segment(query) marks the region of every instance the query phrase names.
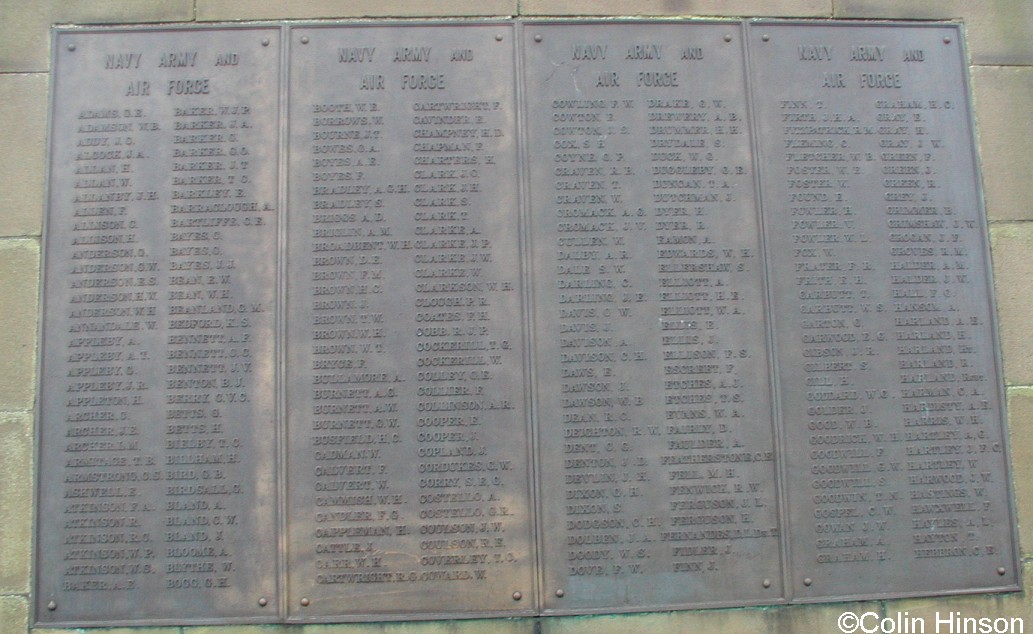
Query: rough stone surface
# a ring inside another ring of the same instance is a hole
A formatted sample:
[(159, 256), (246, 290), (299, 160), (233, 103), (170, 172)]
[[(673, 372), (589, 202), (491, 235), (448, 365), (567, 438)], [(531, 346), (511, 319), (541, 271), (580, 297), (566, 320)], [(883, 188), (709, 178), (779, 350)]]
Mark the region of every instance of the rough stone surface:
[(982, 0), (975, 2), (967, 0), (870, 0), (835, 0), (835, 18), (931, 19), (961, 20), (965, 23), (970, 56), (973, 63), (1009, 65), (1033, 63), (1033, 48), (1028, 44), (1033, 38), (1033, 4), (1027, 0)]
[[(953, 626), (944, 623), (937, 628), (937, 618), (951, 620), (952, 615), (971, 618), (991, 618), (991, 629), (983, 631), (1020, 631), (1011, 627), (994, 630), (992, 620), (1000, 618), (1008, 620), (1016, 618), (1022, 619), (1025, 632), (1033, 620), (1033, 607), (1022, 592), (988, 595), (968, 595), (949, 597), (929, 597), (885, 602), (883, 612), (884, 618), (891, 618), (900, 623), (908, 622), (908, 632), (918, 632), (918, 622), (909, 619), (924, 619), (924, 632), (963, 632), (967, 630), (957, 626), (955, 621)], [(1022, 567), (1023, 586), (1029, 589), (1033, 571), (1033, 563), (1027, 562)], [(982, 630), (970, 628), (966, 631), (977, 632)]]
[[(534, 621), (530, 619), (493, 619), (489, 620), (443, 621), (410, 622), (406, 623), (364, 623), (333, 625), (309, 625), (299, 630), (290, 630), (282, 634), (532, 634), (535, 632)], [(204, 634), (226, 634), (222, 629)], [(265, 634), (265, 630), (248, 634)], [(198, 634), (187, 630), (184, 634)], [(280, 634), (273, 629), (273, 634)]]
[(0, 7), (0, 72), (21, 72), (44, 71), (49, 68), (49, 31), (52, 24), (96, 24), (188, 21), (193, 19), (193, 0), (128, 0), (106, 1), (58, 0), (34, 0), (27, 2), (12, 0), (2, 0)]
[(40, 231), (44, 194), (45, 152), (48, 76), (42, 73), (0, 75), (0, 142), (0, 147), (7, 148), (0, 156), (0, 190), (5, 193), (0, 199), (0, 236), (39, 235)]
[(988, 216), (992, 220), (1031, 220), (1033, 216), (1033, 146), (1033, 67), (974, 67), (971, 72), (984, 192)]
[(881, 604), (877, 602), (855, 602), (851, 603), (839, 603), (795, 606), (780, 609), (772, 612), (771, 626), (768, 631), (774, 633), (788, 632), (801, 634), (811, 632), (839, 632), (837, 621), (842, 613), (849, 611), (858, 614), (872, 611), (879, 612)]
[[(231, 626), (210, 626), (188, 627), (182, 628), (182, 634), (300, 634), (302, 628), (298, 627), (279, 625), (233, 625)], [(139, 630), (129, 630), (123, 634), (150, 634), (150, 629), (145, 632)], [(107, 631), (103, 634), (110, 634)], [(179, 634), (178, 629), (175, 634)]]
[(1030, 316), (1033, 312), (1033, 226), (1029, 223), (1010, 223), (995, 223), (991, 228), (991, 248), (994, 266), (999, 329), (1004, 366), (1005, 382), (1009, 385), (1033, 385), (1033, 330), (1029, 326)]
[(18, 596), (0, 596), (0, 634), (25, 634), (28, 630), (28, 604), (24, 597)]
[(629, 15), (652, 16), (742, 16), (771, 17), (831, 17), (833, 3), (829, 0), (759, 0), (752, 2), (729, 3), (725, 0), (645, 0), (633, 3), (625, 0), (523, 0), (520, 4), (521, 15), (605, 15), (616, 16)]
[(1033, 388), (1009, 388), (1007, 402), (1010, 431), (1012, 480), (1014, 484), (1015, 502), (1018, 518), (1020, 546), (1024, 556), (1029, 556), (1033, 551)]
[(517, 14), (517, 0), (483, 0), (477, 3), (466, 0), (437, 0), (430, 2), (413, 2), (409, 0), (357, 0), (346, 2), (331, 0), (294, 0), (290, 2), (279, 0), (251, 0), (243, 3), (238, 0), (197, 0), (197, 20), (209, 21), (245, 19), (303, 19), (326, 18), (442, 16), (509, 16)]
[(29, 578), (32, 538), (32, 518), (33, 498), (32, 465), (33, 440), (31, 415), (26, 413), (0, 413), (0, 593), (17, 593), (29, 591)]
[(37, 239), (9, 239), (0, 241), (0, 298), (4, 298), (0, 305), (0, 411), (30, 410), (33, 405), (39, 266), (39, 248)]
[(630, 632), (636, 633), (715, 632), (742, 632), (757, 633), (770, 631), (770, 620), (775, 609), (728, 609), (716, 610), (646, 613), (642, 614), (549, 618), (542, 621), (541, 634), (624, 634)]

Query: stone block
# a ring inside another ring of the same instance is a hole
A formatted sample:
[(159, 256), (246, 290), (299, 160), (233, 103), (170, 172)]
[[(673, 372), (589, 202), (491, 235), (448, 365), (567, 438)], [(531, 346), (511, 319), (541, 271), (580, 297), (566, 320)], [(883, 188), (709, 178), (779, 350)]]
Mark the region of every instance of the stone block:
[(984, 192), (988, 217), (992, 220), (1029, 220), (1033, 217), (1033, 153), (1033, 67), (977, 67), (971, 71)]
[(165, 22), (188, 21), (193, 19), (193, 0), (123, 0), (103, 2), (97, 1), (90, 2), (79, 0), (34, 0), (30, 2), (5, 1), (0, 4), (0, 72), (22, 72), (45, 71), (49, 68), (49, 55), (50, 29), (53, 24), (100, 24)]
[(28, 630), (29, 615), (28, 602), (23, 596), (0, 596), (0, 634), (27, 634)]
[(250, 20), (385, 17), (509, 16), (517, 14), (517, 0), (484, 0), (477, 2), (466, 0), (436, 0), (429, 2), (413, 2), (409, 0), (356, 0), (345, 3), (338, 0), (294, 0), (290, 3), (279, 0), (253, 0), (246, 2), (235, 0), (197, 0), (197, 17), (198, 21)]
[(694, 16), (799, 17), (831, 17), (833, 8), (832, 0), (759, 0), (748, 3), (730, 3), (725, 0), (643, 0), (633, 3), (620, 0), (523, 0), (520, 5), (520, 13), (524, 16), (602, 15), (611, 16)]
[(22, 413), (0, 413), (0, 593), (23, 593), (29, 591), (32, 538), (32, 517), (34, 484), (32, 475), (33, 447), (32, 418), (28, 412)]
[(999, 332), (1002, 350), (1005, 380), (1007, 385), (1033, 385), (1033, 331), (1027, 322), (1033, 313), (1033, 256), (1033, 224), (1008, 222), (991, 225), (991, 249), (994, 267), (995, 291), (998, 314)]
[(1027, 0), (982, 0), (978, 2), (967, 0), (909, 0), (905, 2), (898, 0), (835, 0), (835, 18), (857, 18), (961, 20), (965, 23), (970, 57), (973, 64), (1004, 65), (1033, 64), (1033, 48), (1028, 44), (1033, 38), (1033, 4)]
[(37, 239), (0, 239), (0, 297), (4, 298), (0, 306), (0, 411), (30, 410), (33, 405), (36, 344), (39, 265), (39, 247)]
[(816, 604), (790, 606), (771, 611), (769, 632), (801, 634), (815, 632), (841, 632), (837, 624), (840, 616), (846, 612), (850, 612), (859, 616), (871, 612), (880, 613), (881, 605), (878, 601), (863, 602)]
[[(307, 625), (299, 631), (291, 630), (282, 634), (534, 634), (536, 630), (533, 619), (492, 619), (488, 620), (467, 620), (379, 623), (362, 623), (331, 625)], [(225, 634), (222, 628), (205, 634)], [(187, 631), (183, 634), (196, 634), (191, 631)], [(259, 632), (253, 634), (265, 634)]]
[(1008, 388), (1007, 397), (1007, 404), (1009, 420), (1012, 480), (1014, 484), (1015, 502), (1018, 519), (1020, 546), (1026, 556), (1033, 551), (1033, 388), (1023, 387)]
[[(226, 625), (221, 626), (208, 626), (186, 627), (182, 628), (182, 634), (300, 634), (303, 628), (284, 625)], [(140, 630), (129, 629), (125, 632), (117, 633), (107, 631), (103, 634), (151, 634), (150, 628), (144, 632)], [(159, 634), (181, 634), (178, 628), (173, 632), (163, 632)]]
[(0, 72), (22, 72), (45, 71), (49, 68), (49, 26), (55, 19), (52, 15), (53, 1), (41, 0), (37, 2), (0, 2), (0, 43)]
[(0, 157), (0, 190), (5, 194), (0, 200), (0, 236), (39, 235), (44, 201), (45, 148), (46, 134), (48, 80), (46, 74), (0, 74), (0, 92), (4, 97), (0, 102), (0, 144), (5, 150)]
[(744, 608), (740, 609), (697, 610), (635, 614), (576, 617), (562, 617), (543, 619), (541, 625), (541, 634), (624, 634), (628, 632), (640, 633), (719, 632), (759, 632), (770, 631), (770, 620), (773, 609)]

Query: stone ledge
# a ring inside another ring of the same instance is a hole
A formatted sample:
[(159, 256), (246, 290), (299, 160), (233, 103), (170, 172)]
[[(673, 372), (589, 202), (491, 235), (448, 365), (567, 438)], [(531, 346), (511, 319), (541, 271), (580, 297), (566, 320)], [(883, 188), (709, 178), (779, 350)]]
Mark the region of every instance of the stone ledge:
[[(908, 619), (923, 618), (926, 632), (964, 631), (957, 628), (950, 630), (945, 626), (936, 627), (937, 612), (941, 618), (950, 618), (951, 611), (962, 617), (978, 618), (1021, 618), (1028, 631), (1029, 624), (1033, 623), (1033, 611), (1025, 591), (1011, 593), (981, 594), (918, 598), (884, 602), (882, 617), (896, 619), (902, 623)], [(1028, 589), (1033, 578), (1033, 567), (1028, 563), (1022, 567), (1023, 586)], [(906, 631), (914, 632), (915, 628)], [(916, 622), (906, 621), (910, 624)]]
[[(532, 634), (536, 632), (534, 619), (479, 619), (472, 620), (434, 621), (386, 623), (362, 623), (331, 625), (307, 625), (299, 630), (285, 630), (282, 634)], [(214, 630), (202, 634), (226, 634), (221, 630)], [(183, 634), (201, 634), (188, 628)], [(265, 630), (245, 634), (265, 634)], [(281, 634), (274, 628), (271, 634)]]
[[(40, 627), (31, 629), (31, 634), (181, 634), (181, 628), (177, 627), (138, 628), (132, 627), (106, 628), (97, 630), (48, 628), (44, 627)], [(218, 630), (221, 634), (233, 634), (232, 629), (223, 627)], [(261, 630), (267, 634), (277, 634), (277, 633), (266, 630)], [(256, 632), (253, 634), (261, 634), (261, 632)]]
[(517, 0), (483, 0), (479, 2), (464, 0), (438, 0), (420, 3), (409, 0), (356, 0), (346, 3), (333, 0), (293, 0), (287, 3), (280, 0), (253, 0), (246, 2), (235, 0), (197, 0), (197, 21), (344, 18), (465, 16), (511, 16), (517, 13)]
[(522, 17), (583, 15), (590, 16), (622, 16), (633, 15), (656, 16), (725, 16), (806, 17), (831, 17), (833, 9), (832, 0), (758, 0), (747, 3), (730, 3), (725, 0), (644, 0), (635, 2), (617, 0), (522, 0), (519, 13)]

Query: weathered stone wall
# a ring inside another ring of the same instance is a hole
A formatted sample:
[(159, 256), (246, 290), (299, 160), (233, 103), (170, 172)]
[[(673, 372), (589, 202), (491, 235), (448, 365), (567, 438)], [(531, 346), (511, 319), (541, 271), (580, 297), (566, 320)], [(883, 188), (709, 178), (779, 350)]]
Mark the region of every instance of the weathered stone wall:
[(33, 424), (35, 399), (41, 219), (43, 215), (50, 28), (52, 24), (88, 24), (195, 23), (218, 21), (379, 17), (542, 16), (743, 16), (872, 19), (960, 20), (966, 25), (979, 149), (990, 229), (1008, 401), (1008, 416), (1025, 588), (1023, 593), (834, 604), (592, 617), (392, 624), (148, 628), (146, 634), (236, 634), (402, 632), (518, 633), (701, 632), (837, 632), (836, 619), (844, 610), (926, 618), (931, 627), (934, 612), (958, 611), (967, 616), (1021, 617), (1033, 632), (1033, 328), (1025, 323), (1033, 310), (1033, 129), (1033, 2), (1026, 0), (598, 0), (143, 0), (0, 0), (0, 357), (0, 634), (51, 634), (64, 631), (30, 627), (34, 469)]

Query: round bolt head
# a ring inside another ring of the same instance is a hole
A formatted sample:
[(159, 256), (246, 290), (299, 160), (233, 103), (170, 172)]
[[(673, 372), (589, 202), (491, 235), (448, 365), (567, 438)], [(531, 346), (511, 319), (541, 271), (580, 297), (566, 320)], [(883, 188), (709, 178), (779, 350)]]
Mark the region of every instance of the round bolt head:
[(560, 598), (564, 597), (566, 592), (562, 589), (558, 589), (555, 591), (555, 595)]
[(803, 584), (806, 586), (811, 586), (812, 584), (812, 579), (809, 577), (805, 577), (803, 580)]
[(308, 36), (303, 36), (300, 41), (301, 41), (302, 44), (308, 44), (309, 42), (310, 41)]
[(519, 591), (515, 591), (512, 595), (513, 600), (518, 601), (522, 600), (522, 593)]
[(767, 588), (771, 587), (772, 583), (770, 579), (764, 579), (762, 582), (762, 587)]
[(534, 41), (537, 42), (541, 42), (543, 39), (543, 37), (539, 34), (534, 36)]
[(310, 604), (310, 602), (308, 598), (303, 598), (300, 600), (300, 604), (304, 607), (308, 607)]
[(950, 44), (952, 40), (953, 39), (949, 36), (945, 36), (943, 40), (945, 44)]
[(263, 607), (267, 606), (268, 602), (266, 598), (265, 597), (261, 597), (258, 601), (259, 606)]
[(57, 609), (57, 605), (56, 601), (52, 600), (50, 601), (49, 601), (47, 605), (47, 609), (50, 611), (54, 611)]
[(262, 46), (267, 46), (271, 43), (270, 42), (269, 38), (263, 38), (261, 41)]
[(997, 567), (997, 574), (1002, 576), (1006, 574), (1007, 570), (1003, 567), (999, 567), (998, 569)]
[(731, 42), (732, 40), (733, 39), (731, 34), (728, 34), (724, 35), (724, 41), (727, 42)]
[(495, 36), (495, 40), (499, 42), (501, 42), (503, 39), (503, 35), (501, 34), (496, 34)]
[(767, 34), (763, 34), (761, 38), (762, 40), (766, 42), (770, 40), (770, 36)]
[(70, 51), (75, 51), (76, 49), (76, 45), (73, 43), (67, 45), (67, 50)]

